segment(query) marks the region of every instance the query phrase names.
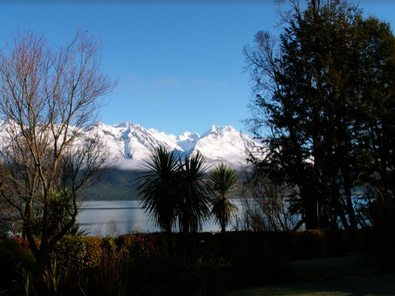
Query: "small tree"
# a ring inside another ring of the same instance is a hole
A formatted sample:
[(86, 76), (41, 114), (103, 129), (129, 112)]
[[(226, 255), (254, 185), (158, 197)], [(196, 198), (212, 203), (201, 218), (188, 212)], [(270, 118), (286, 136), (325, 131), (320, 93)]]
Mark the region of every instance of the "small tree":
[(242, 230), (255, 231), (266, 231), (275, 232), (296, 230), (302, 226), (298, 216), (300, 216), (301, 210), (300, 201), (293, 196), (298, 193), (295, 189), (287, 185), (287, 183), (280, 180), (276, 180), (256, 169), (252, 169), (244, 172), (243, 183), (241, 187), (242, 205), (243, 212), (238, 220), (238, 225)]
[(168, 236), (169, 252), (170, 257), (172, 257), (172, 229), (176, 220), (176, 209), (177, 205), (176, 190), (178, 182), (177, 178), (178, 166), (178, 158), (174, 151), (170, 152), (164, 146), (159, 146), (153, 153), (149, 161), (146, 162), (145, 167), (139, 176), (138, 196), (141, 196), (141, 204), (145, 211), (154, 219), (158, 226), (165, 230)]
[(206, 175), (207, 167), (205, 167), (205, 158), (199, 151), (193, 155), (186, 155), (182, 162), (180, 159), (179, 179), (179, 183), (177, 191), (178, 197), (178, 215), (180, 231), (184, 233), (195, 232), (201, 230), (203, 221), (208, 218), (210, 213), (209, 204), (209, 188), (206, 181)]
[[(80, 133), (95, 120), (101, 98), (112, 90), (115, 84), (100, 73), (98, 59), (99, 47), (96, 41), (84, 33), (77, 33), (73, 41), (67, 45), (54, 49), (48, 45), (44, 38), (28, 32), (19, 34), (0, 53), (0, 116), (8, 124), (6, 130), (8, 142), (3, 144), (0, 154), (0, 197), (14, 208), (23, 223), (22, 231), (43, 271), (50, 265), (49, 254), (56, 244), (74, 225), (78, 212), (77, 195), (82, 187), (96, 178), (105, 166), (104, 148), (96, 137), (82, 138)], [(57, 205), (61, 201), (68, 205), (67, 210)], [(38, 227), (40, 243), (36, 243), (35, 234)]]
[(237, 207), (229, 200), (228, 196), (236, 186), (238, 182), (237, 171), (227, 166), (223, 163), (219, 163), (210, 173), (210, 185), (213, 190), (214, 196), (212, 200), (213, 207), (212, 208), (212, 213), (215, 217), (215, 221), (220, 224), (222, 233), (226, 232), (226, 227), (230, 222), (232, 218), (237, 212)]
[(141, 198), (141, 204), (144, 209), (155, 221), (159, 226), (167, 232), (170, 258), (173, 256), (172, 241), (172, 229), (177, 223), (181, 232), (185, 234), (198, 231), (202, 228), (202, 223), (209, 215), (209, 190), (206, 183), (204, 161), (204, 157), (199, 153), (192, 155), (187, 155), (183, 158), (178, 156), (175, 151), (170, 151), (161, 145), (160, 147), (156, 148), (149, 161), (146, 162), (144, 170), (140, 173), (139, 180), (138, 193)]

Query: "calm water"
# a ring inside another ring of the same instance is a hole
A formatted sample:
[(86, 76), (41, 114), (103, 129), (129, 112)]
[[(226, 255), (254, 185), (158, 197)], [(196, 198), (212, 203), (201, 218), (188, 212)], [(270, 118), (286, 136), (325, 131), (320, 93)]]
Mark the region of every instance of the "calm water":
[[(139, 205), (139, 201), (87, 201), (82, 204), (82, 208), (77, 220), (81, 227), (85, 229), (91, 236), (115, 236), (121, 234), (130, 233), (135, 231), (144, 232), (154, 232), (160, 230), (147, 215)], [(203, 231), (212, 232), (220, 231), (220, 228), (211, 221), (207, 221), (203, 226)]]

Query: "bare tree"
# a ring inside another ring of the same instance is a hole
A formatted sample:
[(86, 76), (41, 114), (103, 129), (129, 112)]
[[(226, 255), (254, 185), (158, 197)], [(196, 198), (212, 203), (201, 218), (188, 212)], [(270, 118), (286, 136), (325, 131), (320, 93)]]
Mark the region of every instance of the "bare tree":
[[(96, 138), (81, 137), (81, 132), (95, 121), (102, 97), (108, 94), (115, 86), (114, 82), (100, 73), (99, 53), (100, 47), (96, 40), (79, 31), (73, 40), (65, 46), (51, 47), (43, 37), (27, 32), (16, 35), (0, 54), (0, 116), (7, 124), (7, 143), (2, 144), (0, 155), (0, 197), (15, 209), (23, 223), (22, 228), (23, 234), (27, 239), (34, 254), (43, 269), (49, 264), (49, 255), (56, 242), (63, 237), (74, 224), (78, 213), (77, 196), (79, 190), (96, 176), (106, 164), (104, 156), (104, 148)], [(34, 240), (39, 233), (40, 245)]]
[(298, 215), (290, 210), (290, 197), (294, 194), (293, 189), (286, 185), (274, 182), (267, 176), (255, 172), (247, 171), (244, 176), (244, 182), (240, 193), (242, 197), (241, 202), (243, 212), (241, 216), (238, 220), (238, 227), (244, 230), (259, 231), (272, 231), (276, 232), (283, 231), (290, 231), (299, 227), (297, 223), (298, 219)]

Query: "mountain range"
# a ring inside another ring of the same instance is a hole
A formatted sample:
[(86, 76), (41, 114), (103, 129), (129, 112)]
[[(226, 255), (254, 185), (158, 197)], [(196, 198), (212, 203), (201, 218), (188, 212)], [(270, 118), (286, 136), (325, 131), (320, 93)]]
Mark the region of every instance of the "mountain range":
[[(107, 149), (108, 159), (116, 159), (115, 168), (108, 173), (96, 184), (83, 193), (87, 199), (132, 199), (136, 197), (136, 175), (138, 170), (143, 168), (144, 162), (148, 161), (155, 148), (161, 145), (171, 150), (177, 151), (180, 155), (193, 153), (198, 151), (207, 159), (207, 163), (211, 166), (223, 162), (236, 169), (241, 170), (248, 166), (247, 160), (248, 154), (261, 145), (250, 136), (242, 133), (230, 126), (223, 127), (213, 126), (202, 135), (187, 131), (179, 135), (166, 134), (155, 129), (147, 129), (140, 125), (129, 122), (112, 125), (108, 125), (98, 122), (85, 129), (83, 133), (87, 136), (98, 135)], [(3, 146), (7, 140), (6, 130), (7, 122), (0, 121), (0, 140)]]
[(197, 151), (203, 154), (210, 164), (224, 162), (238, 170), (248, 165), (246, 159), (249, 153), (260, 144), (250, 136), (242, 133), (230, 126), (223, 127), (213, 126), (202, 135), (187, 131), (180, 135), (167, 134), (154, 129), (147, 129), (137, 124), (127, 122), (122, 124), (112, 125), (107, 125), (100, 123), (96, 123), (87, 129), (86, 133), (97, 134), (105, 144), (112, 158), (117, 159), (118, 169), (136, 169), (141, 168), (144, 161), (148, 160), (155, 148), (161, 145), (172, 151), (174, 150), (182, 154), (192, 154)]

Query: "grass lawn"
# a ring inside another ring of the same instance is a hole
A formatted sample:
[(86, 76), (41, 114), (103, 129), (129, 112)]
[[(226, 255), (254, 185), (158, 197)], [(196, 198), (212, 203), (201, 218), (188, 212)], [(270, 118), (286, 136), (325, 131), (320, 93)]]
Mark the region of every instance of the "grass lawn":
[(395, 295), (395, 273), (379, 274), (377, 269), (373, 269), (369, 258), (359, 256), (352, 256), (348, 257), (342, 257), (295, 261), (290, 263), (296, 277), (296, 281), (291, 283), (271, 285), (240, 290), (228, 293), (227, 296), (270, 296), (275, 295), (322, 296), (370, 296)]

